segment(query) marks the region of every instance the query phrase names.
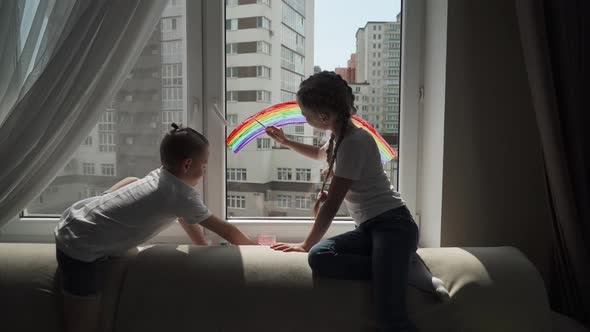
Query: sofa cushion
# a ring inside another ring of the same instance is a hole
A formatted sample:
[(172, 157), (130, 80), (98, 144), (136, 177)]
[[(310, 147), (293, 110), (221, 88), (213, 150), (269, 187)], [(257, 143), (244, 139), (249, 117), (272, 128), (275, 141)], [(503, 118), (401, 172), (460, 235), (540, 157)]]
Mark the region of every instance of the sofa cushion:
[[(62, 304), (60, 281), (55, 254), (55, 246), (51, 244), (0, 243), (0, 312), (2, 316), (1, 325), (3, 331), (42, 331), (46, 332), (63, 331)], [(119, 294), (128, 259), (134, 255), (133, 251), (124, 257), (110, 260), (107, 269), (105, 285), (102, 295), (101, 331), (111, 331)]]
[[(131, 262), (122, 288), (115, 326), (117, 331), (170, 331), (191, 329), (208, 331), (374, 331), (374, 322), (370, 282), (319, 279), (313, 280), (306, 254), (275, 252), (266, 247), (233, 247), (158, 246), (144, 250)], [(508, 247), (493, 248), (452, 248), (420, 249), (420, 254), (436, 276), (443, 278), (451, 294), (451, 302), (441, 303), (429, 295), (408, 287), (410, 316), (422, 331), (551, 331), (550, 313), (542, 280), (532, 265), (518, 250)]]

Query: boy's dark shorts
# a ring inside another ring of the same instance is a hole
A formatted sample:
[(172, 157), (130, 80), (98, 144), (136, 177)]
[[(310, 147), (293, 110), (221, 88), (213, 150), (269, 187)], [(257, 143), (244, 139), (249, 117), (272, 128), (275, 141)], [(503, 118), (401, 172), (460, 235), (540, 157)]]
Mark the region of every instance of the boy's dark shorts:
[(56, 251), (56, 256), (61, 276), (61, 283), (62, 289), (66, 294), (84, 297), (91, 297), (98, 296), (101, 292), (103, 283), (106, 258), (102, 258), (91, 262), (83, 262), (70, 257), (57, 248)]

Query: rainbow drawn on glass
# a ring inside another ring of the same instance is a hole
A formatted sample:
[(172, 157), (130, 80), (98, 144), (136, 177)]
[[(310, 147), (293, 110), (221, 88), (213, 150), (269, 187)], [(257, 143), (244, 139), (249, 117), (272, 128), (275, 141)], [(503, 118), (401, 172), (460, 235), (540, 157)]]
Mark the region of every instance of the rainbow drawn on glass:
[[(301, 124), (306, 122), (296, 101), (290, 101), (277, 104), (269, 107), (251, 116), (237, 126), (226, 139), (226, 143), (231, 150), (235, 153), (239, 152), (246, 144), (265, 133), (265, 128), (269, 126), (279, 127), (291, 124)], [(356, 126), (369, 132), (375, 141), (379, 150), (382, 163), (385, 163), (395, 158), (396, 153), (392, 148), (372, 126), (360, 117), (353, 115), (352, 120)]]

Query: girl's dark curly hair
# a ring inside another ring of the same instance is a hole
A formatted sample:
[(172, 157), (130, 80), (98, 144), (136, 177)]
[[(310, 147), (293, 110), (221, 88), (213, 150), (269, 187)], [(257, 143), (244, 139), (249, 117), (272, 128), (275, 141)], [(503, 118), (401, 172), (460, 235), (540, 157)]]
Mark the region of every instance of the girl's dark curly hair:
[[(311, 111), (318, 112), (329, 112), (335, 114), (342, 124), (337, 142), (334, 147), (335, 134), (332, 132), (329, 142), (327, 151), (327, 161), (329, 165), (328, 171), (322, 183), (321, 192), (323, 192), (330, 174), (331, 174), (338, 150), (343, 139), (351, 116), (357, 112), (354, 106), (354, 95), (351, 88), (343, 78), (334, 72), (326, 71), (322, 71), (311, 76), (302, 82), (297, 93), (297, 100), (300, 105)], [(319, 210), (319, 200), (317, 200), (313, 210), (316, 217)]]

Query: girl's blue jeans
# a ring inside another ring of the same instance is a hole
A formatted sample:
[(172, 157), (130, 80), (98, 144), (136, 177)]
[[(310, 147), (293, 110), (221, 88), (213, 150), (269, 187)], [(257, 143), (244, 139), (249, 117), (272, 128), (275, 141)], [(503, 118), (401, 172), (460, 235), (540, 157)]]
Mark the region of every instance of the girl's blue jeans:
[(354, 230), (322, 241), (315, 245), (309, 252), (308, 260), (315, 277), (321, 277), (341, 279), (372, 280), (374, 293), (377, 325), (380, 331), (413, 331), (413, 327), (408, 318), (406, 304), (406, 289), (408, 282), (408, 274), (411, 255), (417, 250), (418, 234), (418, 229), (408, 209), (404, 206), (388, 211), (363, 223)]

